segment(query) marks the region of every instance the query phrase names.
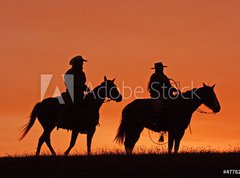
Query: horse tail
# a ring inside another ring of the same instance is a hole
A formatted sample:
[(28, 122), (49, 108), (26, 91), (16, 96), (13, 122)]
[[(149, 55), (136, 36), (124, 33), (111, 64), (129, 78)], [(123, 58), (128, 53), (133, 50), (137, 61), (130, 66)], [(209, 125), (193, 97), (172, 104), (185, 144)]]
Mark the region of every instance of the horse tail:
[(118, 129), (117, 134), (114, 140), (114, 141), (118, 143), (123, 144), (125, 138), (126, 128), (127, 119), (125, 109), (124, 109), (122, 113), (122, 119), (120, 125)]
[(35, 121), (37, 116), (38, 116), (39, 108), (39, 107), (41, 103), (37, 103), (34, 107), (31, 113), (30, 118), (28, 123), (24, 125), (22, 130), (21, 131), (21, 135), (19, 139), (20, 142), (27, 134), (33, 125)]

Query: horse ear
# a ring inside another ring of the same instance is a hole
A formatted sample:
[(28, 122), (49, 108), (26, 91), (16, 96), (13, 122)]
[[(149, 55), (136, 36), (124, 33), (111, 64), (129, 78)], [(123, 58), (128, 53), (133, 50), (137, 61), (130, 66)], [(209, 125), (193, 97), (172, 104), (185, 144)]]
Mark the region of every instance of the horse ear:
[(204, 87), (208, 87), (207, 86), (204, 82), (203, 85)]
[(210, 88), (214, 89), (215, 85), (215, 84)]
[(107, 77), (105, 75), (104, 77), (104, 81), (107, 81)]
[(111, 81), (114, 82), (116, 78), (115, 78)]

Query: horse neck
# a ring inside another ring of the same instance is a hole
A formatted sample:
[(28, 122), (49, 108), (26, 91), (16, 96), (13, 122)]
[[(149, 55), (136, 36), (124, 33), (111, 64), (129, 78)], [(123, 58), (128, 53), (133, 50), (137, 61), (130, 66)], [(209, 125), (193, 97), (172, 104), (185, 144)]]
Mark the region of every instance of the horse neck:
[(197, 89), (192, 89), (194, 90), (187, 91), (185, 94), (184, 92), (182, 98), (181, 96), (180, 108), (182, 111), (182, 123), (184, 128), (186, 129), (188, 126), (190, 124), (193, 112), (197, 110), (196, 109), (202, 104), (201, 98), (200, 100), (197, 96), (192, 95), (191, 93), (195, 91)]
[(201, 98), (198, 97), (200, 97), (200, 93), (199, 89), (193, 89), (185, 93), (187, 95), (188, 99), (184, 98), (181, 99), (183, 99), (185, 104), (185, 108), (189, 114), (191, 114), (196, 111), (198, 107), (202, 104), (203, 104)]
[(98, 111), (104, 102), (105, 98), (105, 95), (104, 90), (100, 90), (100, 88), (104, 86), (100, 85), (96, 87), (90, 92), (91, 96), (91, 100), (92, 100), (89, 105), (90, 108), (94, 108)]

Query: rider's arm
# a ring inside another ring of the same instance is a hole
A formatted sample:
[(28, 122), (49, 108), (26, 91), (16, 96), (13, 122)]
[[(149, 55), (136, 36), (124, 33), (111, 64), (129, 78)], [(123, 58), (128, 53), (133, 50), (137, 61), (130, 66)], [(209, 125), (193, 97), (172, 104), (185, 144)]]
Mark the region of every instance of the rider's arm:
[(152, 87), (155, 87), (159, 82), (158, 81), (158, 77), (154, 74), (152, 74), (150, 78), (150, 80), (148, 84), (148, 89), (150, 92), (150, 90), (154, 88)]
[(178, 90), (174, 87), (172, 85), (169, 78), (165, 75), (166, 80), (165, 84), (166, 84), (168, 88), (171, 88), (173, 92), (177, 92)]

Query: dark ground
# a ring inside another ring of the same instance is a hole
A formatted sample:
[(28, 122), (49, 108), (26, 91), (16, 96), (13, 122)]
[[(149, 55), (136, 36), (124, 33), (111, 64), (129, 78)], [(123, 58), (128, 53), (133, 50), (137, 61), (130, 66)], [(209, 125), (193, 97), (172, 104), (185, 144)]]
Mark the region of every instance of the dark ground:
[(65, 157), (61, 156), (57, 157), (46, 156), (38, 157), (29, 156), (23, 157), (4, 157), (0, 158), (0, 178), (11, 177), (19, 177), (24, 178), (29, 177), (33, 178), (38, 177), (83, 177), (158, 177), (211, 177), (240, 177), (240, 175), (229, 175), (223, 174), (223, 170), (232, 169), (240, 170), (240, 152), (236, 153), (181, 153), (176, 155), (160, 154), (148, 154), (128, 156), (124, 155), (106, 155), (84, 156), (73, 156)]

